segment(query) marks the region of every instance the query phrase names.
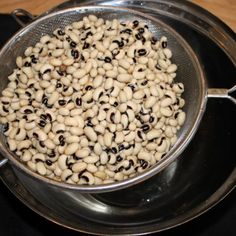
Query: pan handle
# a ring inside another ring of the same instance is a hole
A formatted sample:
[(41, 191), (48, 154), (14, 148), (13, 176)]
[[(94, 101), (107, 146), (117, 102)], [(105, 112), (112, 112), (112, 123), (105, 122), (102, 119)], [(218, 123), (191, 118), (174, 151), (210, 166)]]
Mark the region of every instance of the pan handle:
[[(29, 23), (34, 20), (35, 17), (29, 12), (23, 9), (15, 9), (15, 10), (11, 12), (11, 16), (14, 18), (17, 23), (23, 27)], [(27, 17), (27, 20), (23, 21), (22, 20), (19, 16), (23, 16)]]
[(234, 103), (236, 106), (236, 97), (235, 99), (232, 95), (232, 93), (236, 91), (236, 85), (234, 86), (233, 87), (229, 89), (215, 88), (209, 88), (207, 91), (207, 97), (210, 98), (224, 98), (228, 99)]

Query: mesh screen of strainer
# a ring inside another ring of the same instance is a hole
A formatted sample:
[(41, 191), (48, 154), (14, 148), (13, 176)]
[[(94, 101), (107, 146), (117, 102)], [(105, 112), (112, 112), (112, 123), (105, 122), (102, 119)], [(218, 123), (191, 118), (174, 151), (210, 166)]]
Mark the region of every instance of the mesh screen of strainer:
[[(80, 8), (72, 8), (50, 14), (38, 19), (20, 31), (5, 45), (0, 54), (0, 60), (1, 70), (0, 79), (1, 77), (0, 92), (6, 87), (8, 82), (7, 77), (16, 67), (15, 60), (17, 56), (22, 55), (24, 51), (27, 47), (35, 45), (43, 35), (47, 34), (52, 35), (52, 32), (57, 28), (62, 28), (71, 23), (80, 20), (85, 16), (92, 14), (107, 20), (118, 19), (121, 21), (131, 21), (136, 20), (144, 22), (148, 25), (151, 32), (158, 38), (165, 35), (168, 39), (168, 48), (170, 48), (173, 54), (172, 61), (178, 65), (178, 69), (176, 81), (183, 82), (185, 86), (185, 90), (183, 97), (186, 102), (184, 109), (187, 115), (186, 121), (184, 125), (181, 129), (178, 135), (178, 141), (166, 156), (157, 165), (168, 163), (172, 160), (174, 160), (177, 155), (187, 144), (198, 126), (204, 106), (205, 87), (201, 69), (193, 52), (186, 42), (172, 29), (157, 19), (152, 18), (144, 14), (127, 9), (123, 9), (114, 7), (84, 7)], [(5, 153), (7, 153), (3, 135), (1, 135), (1, 149), (5, 149)], [(153, 172), (157, 172), (158, 168), (156, 165)], [(15, 159), (10, 157), (11, 160)]]

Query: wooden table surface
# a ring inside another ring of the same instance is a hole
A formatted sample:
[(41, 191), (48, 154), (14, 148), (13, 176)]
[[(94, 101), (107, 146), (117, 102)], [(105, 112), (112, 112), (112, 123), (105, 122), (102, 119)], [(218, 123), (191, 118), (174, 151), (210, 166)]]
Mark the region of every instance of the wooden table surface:
[[(236, 0), (193, 0), (191, 1), (201, 6), (209, 11), (218, 17), (222, 20), (227, 24), (236, 32)], [(8, 13), (17, 8), (22, 8), (27, 10), (36, 15), (41, 13), (65, 1), (66, 0), (34, 0), (36, 1), (28, 0), (0, 0), (0, 13)]]

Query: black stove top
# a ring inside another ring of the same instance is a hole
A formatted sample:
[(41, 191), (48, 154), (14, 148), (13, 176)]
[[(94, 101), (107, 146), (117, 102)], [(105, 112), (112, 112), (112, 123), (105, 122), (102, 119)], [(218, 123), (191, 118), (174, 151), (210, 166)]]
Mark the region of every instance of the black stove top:
[[(4, 185), (0, 180), (0, 235), (3, 236), (45, 236), (58, 235), (62, 236), (77, 235), (83, 235), (78, 233), (71, 231), (52, 223), (43, 218), (32, 211), (20, 202)], [(157, 234), (163, 236), (183, 235), (200, 236), (206, 236), (210, 235), (219, 236), (225, 235), (230, 236), (236, 236), (236, 191), (234, 191), (222, 202), (208, 212), (196, 219), (186, 224), (162, 233)], [(19, 27), (9, 15), (0, 15), (0, 46), (2, 46), (11, 35), (19, 29)]]

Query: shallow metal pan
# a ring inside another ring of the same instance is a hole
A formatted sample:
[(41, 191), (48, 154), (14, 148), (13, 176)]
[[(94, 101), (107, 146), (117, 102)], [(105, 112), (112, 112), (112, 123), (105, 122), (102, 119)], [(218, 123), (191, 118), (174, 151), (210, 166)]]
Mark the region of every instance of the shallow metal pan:
[[(36, 194), (32, 195), (41, 201), (39, 202), (53, 211), (50, 215), (43, 209), (42, 205), (32, 204), (31, 200), (23, 200), (30, 206), (46, 217), (59, 223), (77, 230), (98, 234), (121, 234), (141, 234), (158, 231), (178, 225), (191, 219), (202, 213), (211, 207), (224, 197), (235, 185), (236, 178), (235, 167), (235, 159), (231, 152), (233, 151), (232, 141), (233, 135), (227, 137), (227, 131), (235, 132), (234, 116), (229, 118), (233, 107), (226, 102), (209, 101), (206, 117), (197, 135), (193, 141), (183, 154), (183, 158), (177, 160), (170, 166), (149, 181), (127, 190), (113, 194), (91, 195), (84, 194), (73, 195), (76, 208), (74, 209), (66, 204), (56, 204), (50, 203)], [(220, 46), (221, 42), (217, 37), (213, 38), (204, 27), (200, 30), (193, 29), (194, 21), (189, 24), (189, 20), (180, 19), (185, 23), (176, 22), (176, 17), (166, 16), (161, 17), (170, 23), (175, 23), (181, 34), (190, 39), (189, 43), (195, 45), (194, 49), (201, 61), (207, 62), (207, 53), (214, 51), (215, 58), (210, 60), (205, 64), (205, 73), (207, 76), (207, 83), (215, 87), (232, 87), (235, 83), (235, 65), (233, 49), (230, 50), (229, 44), (220, 48), (216, 45), (215, 40)], [(217, 75), (210, 67), (218, 60), (224, 70), (226, 80), (222, 79), (222, 72)], [(233, 42), (232, 32), (224, 27), (218, 26), (222, 34), (229, 38), (229, 42)], [(208, 50), (203, 54), (198, 44), (205, 45)], [(9, 176), (4, 172), (3, 179), (9, 185)], [(117, 220), (120, 215), (125, 217), (120, 225)], [(22, 194), (13, 187), (10, 188), (20, 197)], [(209, 20), (207, 22), (210, 27), (214, 18), (208, 16)], [(159, 11), (152, 10), (152, 14), (162, 15)], [(28, 190), (34, 193), (35, 191), (27, 187), (27, 194), (32, 197)], [(221, 119), (225, 120), (230, 118), (229, 123), (223, 124)], [(161, 9), (156, 0), (156, 10)], [(222, 155), (227, 156), (227, 161), (222, 160)], [(187, 11), (197, 18), (189, 8)], [(119, 194), (122, 194), (122, 199), (115, 197)], [(140, 6), (140, 10), (148, 11), (147, 9)], [(190, 33), (197, 37), (194, 39), (190, 37)], [(222, 137), (217, 139), (219, 132)], [(94, 227), (87, 227), (88, 224)], [(221, 143), (222, 148), (218, 148)], [(81, 214), (77, 212), (81, 209)], [(138, 8), (138, 5), (132, 6)], [(199, 32), (205, 32), (203, 35)], [(23, 188), (20, 181), (20, 187)], [(97, 206), (93, 208), (90, 206)]]

